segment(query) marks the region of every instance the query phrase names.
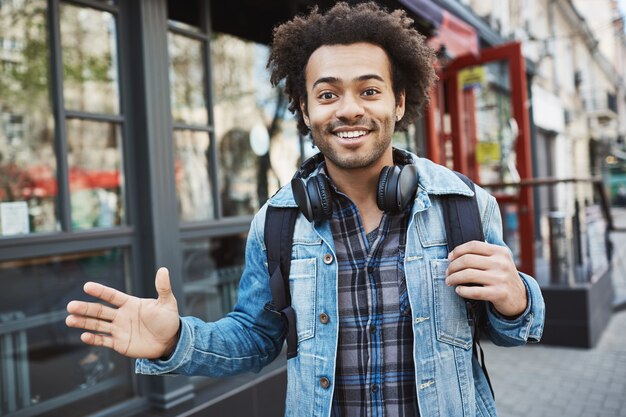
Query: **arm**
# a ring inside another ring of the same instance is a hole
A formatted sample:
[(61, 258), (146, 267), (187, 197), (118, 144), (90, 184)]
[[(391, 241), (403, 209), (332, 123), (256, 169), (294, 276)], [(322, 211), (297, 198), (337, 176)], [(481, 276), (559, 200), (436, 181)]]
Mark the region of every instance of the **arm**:
[(137, 372), (149, 374), (176, 373), (218, 376), (253, 370), (258, 371), (277, 356), (283, 344), (283, 326), (281, 318), (262, 309), (271, 298), (267, 271), (265, 264), (266, 255), (255, 226), (256, 218), (248, 238), (246, 253), (246, 267), (240, 283), (239, 298), (235, 311), (215, 323), (206, 323), (196, 318), (187, 317), (179, 319), (176, 301), (171, 291), (168, 271), (163, 267), (157, 272), (156, 285), (159, 299), (141, 299), (95, 283), (86, 283), (84, 292), (112, 305), (74, 301), (68, 304), (69, 315), (66, 320), (68, 326), (87, 330), (81, 337), (82, 341), (91, 345), (108, 347), (126, 356), (139, 359), (136, 365)]
[(534, 279), (518, 271), (511, 254), (502, 239), (502, 226), (500, 214), (495, 199), (477, 186), (477, 192), (481, 193), (478, 199), (484, 201), (482, 212), (483, 226), (485, 233), (486, 242), (471, 241), (459, 246), (449, 255), (450, 263), (448, 270), (447, 285), (456, 286), (456, 292), (464, 298), (488, 301), (488, 326), (487, 331), (494, 343), (501, 345), (518, 345), (529, 341), (539, 341), (543, 330), (545, 308), (539, 287)]
[(246, 248), (246, 263), (239, 287), (238, 302), (233, 311), (218, 321), (211, 323), (206, 323), (194, 317), (182, 317), (181, 335), (176, 348), (168, 359), (150, 360), (137, 360), (135, 372), (143, 374), (161, 374), (170, 373), (218, 377), (250, 371), (256, 372), (276, 358), (280, 352), (284, 341), (284, 328), (282, 320), (279, 316), (264, 309), (265, 304), (272, 299), (266, 263), (266, 254), (259, 229), (264, 225), (264, 216), (257, 214), (250, 230)]

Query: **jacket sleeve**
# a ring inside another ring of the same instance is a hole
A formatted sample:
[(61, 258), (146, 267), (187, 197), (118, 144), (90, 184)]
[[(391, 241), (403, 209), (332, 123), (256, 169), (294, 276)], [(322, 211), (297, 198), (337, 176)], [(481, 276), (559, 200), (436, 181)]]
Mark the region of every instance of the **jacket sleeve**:
[(181, 317), (181, 331), (178, 343), (172, 355), (164, 360), (137, 359), (135, 367), (136, 373), (154, 375), (167, 373), (216, 377), (232, 375), (249, 371), (257, 372), (276, 358), (280, 352), (284, 341), (284, 327), (282, 319), (277, 315), (264, 309), (265, 304), (272, 300), (266, 263), (266, 253), (262, 236), (265, 210), (261, 210), (254, 219), (247, 239), (245, 268), (239, 284), (238, 301), (233, 311), (216, 322), (208, 323), (194, 317)]
[[(539, 342), (543, 331), (545, 316), (545, 306), (539, 285), (534, 278), (522, 272), (518, 272), (526, 288), (528, 304), (526, 310), (518, 317), (511, 320), (498, 313), (490, 302), (487, 307), (487, 315), (488, 319), (486, 332), (490, 338), (496, 345), (505, 346), (512, 346), (521, 345), (527, 342)], [(481, 209), (482, 220), (485, 238), (488, 243), (505, 246), (502, 234), (502, 221), (498, 205), (495, 198), (482, 189), (476, 187), (479, 194), (479, 205)], [(485, 203), (480, 204), (481, 200)]]

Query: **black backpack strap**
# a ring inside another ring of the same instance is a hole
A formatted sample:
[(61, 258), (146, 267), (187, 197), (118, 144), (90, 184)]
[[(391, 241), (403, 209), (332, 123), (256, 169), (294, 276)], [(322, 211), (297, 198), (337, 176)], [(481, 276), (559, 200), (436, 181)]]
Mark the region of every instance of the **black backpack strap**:
[[(451, 251), (458, 246), (469, 241), (474, 240), (484, 241), (481, 218), (476, 197), (471, 197), (453, 194), (454, 195), (447, 195), (444, 200), (444, 212), (448, 245), (448, 250)], [(473, 191), (475, 191), (474, 183), (467, 177), (455, 171), (455, 174)]]
[[(485, 241), (476, 194), (472, 197), (457, 195), (445, 195), (443, 206), (446, 231), (449, 251), (464, 243), (474, 240)], [(473, 351), (480, 363), (490, 388), (492, 395), (495, 396), (484, 359), (484, 352), (480, 344), (480, 330), (486, 323), (486, 303), (475, 300), (466, 300), (466, 305), (469, 323), (472, 328), (473, 338)], [(465, 175), (455, 171), (456, 175), (475, 193), (475, 184)]]
[(265, 305), (265, 309), (281, 315), (287, 328), (287, 359), (297, 356), (296, 314), (291, 305), (291, 298), (289, 288), (289, 279), (291, 260), (293, 233), (298, 212), (297, 208), (283, 208), (267, 206), (264, 234), (264, 240), (267, 251), (268, 267), (270, 278), (270, 286), (272, 297), (272, 302)]

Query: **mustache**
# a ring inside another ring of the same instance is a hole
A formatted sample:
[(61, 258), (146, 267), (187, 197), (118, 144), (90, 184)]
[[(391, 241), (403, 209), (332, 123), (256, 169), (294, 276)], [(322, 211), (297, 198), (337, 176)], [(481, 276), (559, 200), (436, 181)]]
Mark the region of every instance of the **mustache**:
[(359, 126), (367, 128), (369, 130), (375, 130), (377, 127), (376, 123), (369, 119), (364, 117), (357, 120), (351, 122), (341, 121), (342, 120), (330, 122), (327, 126), (326, 130), (330, 133), (337, 129), (342, 127), (346, 127)]

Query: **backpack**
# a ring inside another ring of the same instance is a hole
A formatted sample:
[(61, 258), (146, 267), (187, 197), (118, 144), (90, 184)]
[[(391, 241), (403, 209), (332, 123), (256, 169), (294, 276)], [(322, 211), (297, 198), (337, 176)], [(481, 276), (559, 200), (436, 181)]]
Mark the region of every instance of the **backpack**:
[[(267, 250), (268, 266), (272, 301), (264, 306), (265, 310), (278, 314), (283, 318), (287, 329), (286, 335), (287, 345), (287, 359), (297, 357), (297, 345), (296, 314), (291, 305), (291, 298), (289, 290), (289, 279), (291, 260), (293, 234), (299, 210), (297, 207), (278, 207), (268, 206), (264, 229), (264, 239)], [(458, 195), (450, 195), (442, 196), (445, 225), (449, 251), (464, 243), (473, 240), (485, 241), (477, 200), (474, 193), (473, 197)], [(479, 343), (480, 329), (486, 326), (486, 303), (475, 300), (466, 300), (468, 319), (473, 335), (473, 352), (478, 359), (480, 351), (480, 362), (493, 396), (493, 391), (484, 360), (484, 353)], [(456, 175), (473, 191), (475, 191), (474, 183), (467, 177), (455, 171)]]

